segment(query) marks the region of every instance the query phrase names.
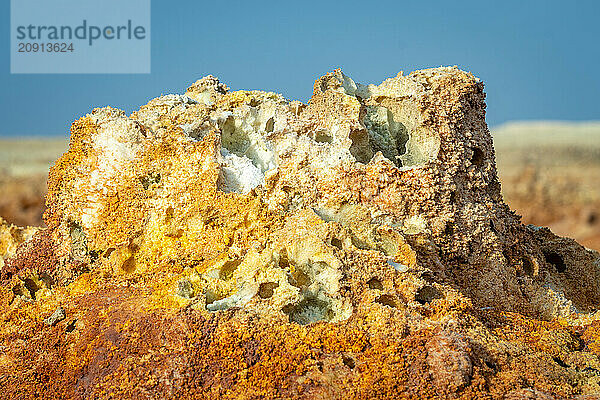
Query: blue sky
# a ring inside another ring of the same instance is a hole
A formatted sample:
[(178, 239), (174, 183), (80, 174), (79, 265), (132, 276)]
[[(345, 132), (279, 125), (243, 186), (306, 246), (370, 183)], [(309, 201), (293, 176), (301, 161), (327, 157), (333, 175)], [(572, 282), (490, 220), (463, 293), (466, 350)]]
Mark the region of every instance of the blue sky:
[(270, 2), (248, 1), (152, 1), (152, 73), (145, 75), (10, 75), (9, 1), (3, 0), (0, 9), (6, 21), (0, 28), (0, 45), (2, 52), (0, 106), (1, 114), (0, 135), (67, 135), (71, 122), (98, 106), (112, 105), (130, 112), (154, 97), (169, 93), (182, 93), (189, 84), (202, 76), (214, 74), (233, 89), (261, 89), (277, 91), (290, 99), (309, 100), (314, 79), (338, 66), (358, 83), (377, 83), (399, 72), (443, 65), (457, 65), (485, 80), (488, 106), (487, 121), (493, 126), (509, 120), (551, 119), (556, 120), (600, 120), (600, 43), (600, 1), (426, 1), (360, 1), (340, 2), (320, 1)]

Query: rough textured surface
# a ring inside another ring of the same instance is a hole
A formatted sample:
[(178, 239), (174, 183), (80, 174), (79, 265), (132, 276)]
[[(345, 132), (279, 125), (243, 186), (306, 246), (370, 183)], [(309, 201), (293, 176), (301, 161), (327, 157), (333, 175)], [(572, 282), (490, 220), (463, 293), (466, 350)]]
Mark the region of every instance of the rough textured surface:
[(210, 75), (196, 82), (182, 95), (168, 95), (153, 100), (130, 116), (110, 107), (96, 110), (72, 124), (70, 149), (50, 170), (45, 228), (21, 244), (1, 269), (0, 308), (0, 384), (6, 398), (403, 398), (527, 399), (590, 398), (600, 392), (599, 254), (541, 228), (523, 225), (502, 201), (490, 135), (485, 122), (483, 83), (457, 68), (436, 68), (398, 76), (376, 85), (358, 85), (338, 70), (318, 79), (310, 103), (289, 102), (278, 94), (255, 91), (232, 91)]
[(14, 255), (16, 252), (18, 246), (32, 237), (38, 230), (38, 228), (30, 227), (22, 228), (9, 223), (0, 217), (0, 269), (4, 269), (4, 260)]

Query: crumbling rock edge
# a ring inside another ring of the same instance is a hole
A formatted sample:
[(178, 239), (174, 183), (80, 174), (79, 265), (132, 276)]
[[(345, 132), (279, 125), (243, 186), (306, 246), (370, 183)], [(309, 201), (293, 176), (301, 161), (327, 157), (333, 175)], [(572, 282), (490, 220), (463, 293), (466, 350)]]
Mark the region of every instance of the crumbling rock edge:
[(600, 387), (600, 347), (597, 342), (600, 271), (599, 254), (541, 228), (523, 225), (501, 199), (492, 141), (486, 124), (483, 83), (453, 66), (401, 74), (378, 85), (359, 85), (338, 70), (317, 80), (309, 104), (286, 100), (279, 94), (256, 91), (233, 91), (210, 75), (196, 82), (184, 94), (157, 97), (129, 116), (113, 107), (99, 108), (72, 124), (70, 149), (50, 170), (44, 230), (26, 234), (5, 224), (0, 226), (1, 271), (0, 383), (9, 398), (508, 398), (567, 398), (598, 394)]

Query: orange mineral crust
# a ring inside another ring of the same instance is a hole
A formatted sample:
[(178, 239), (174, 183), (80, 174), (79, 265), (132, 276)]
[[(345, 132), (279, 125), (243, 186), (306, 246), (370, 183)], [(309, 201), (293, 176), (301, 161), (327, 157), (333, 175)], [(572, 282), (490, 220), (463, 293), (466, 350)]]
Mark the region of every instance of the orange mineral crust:
[(72, 124), (70, 148), (50, 170), (43, 229), (18, 228), (0, 220), (0, 399), (27, 399), (594, 399), (600, 392), (600, 255), (544, 228), (523, 224), (503, 201), (496, 171), (493, 143), (486, 124), (483, 83), (475, 77), (452, 66), (400, 74), (377, 85), (360, 85), (337, 70), (317, 80), (309, 104), (287, 100), (277, 93), (257, 91), (233, 91), (210, 75), (196, 82), (182, 95), (167, 95), (154, 99), (129, 116), (115, 108), (96, 109)]

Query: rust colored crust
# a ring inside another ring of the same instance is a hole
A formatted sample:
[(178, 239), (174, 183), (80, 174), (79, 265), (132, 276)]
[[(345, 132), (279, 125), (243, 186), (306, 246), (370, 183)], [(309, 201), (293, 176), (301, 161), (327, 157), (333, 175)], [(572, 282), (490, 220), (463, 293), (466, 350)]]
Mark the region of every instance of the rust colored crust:
[[(79, 398), (172, 398), (183, 399), (222, 398), (267, 399), (281, 398), (432, 399), (451, 395), (445, 390), (459, 387), (461, 399), (484, 399), (501, 398), (512, 390), (527, 384), (555, 391), (558, 383), (569, 383), (556, 361), (546, 364), (547, 338), (568, 337), (568, 345), (577, 348), (589, 345), (589, 335), (553, 324), (524, 319), (516, 315), (489, 314), (488, 325), (507, 337), (513, 335), (513, 343), (530, 342), (529, 356), (508, 362), (467, 345), (438, 328), (420, 330), (410, 333), (394, 330), (403, 324), (392, 317), (383, 323), (355, 317), (341, 324), (318, 324), (307, 327), (261, 320), (235, 310), (206, 317), (188, 308), (173, 313), (160, 310), (148, 313), (139, 313), (136, 304), (145, 291), (133, 288), (107, 287), (91, 296), (81, 297), (66, 308), (67, 318), (52, 328), (41, 323), (26, 326), (1, 339), (17, 344), (8, 356), (17, 361), (10, 370), (0, 367), (0, 383), (3, 388), (2, 398), (13, 399), (37, 398), (54, 399)], [(87, 310), (84, 316), (74, 322), (70, 315), (75, 310)], [(460, 358), (473, 361), (471, 366), (456, 361)]]
[(40, 273), (52, 273), (58, 264), (58, 259), (55, 255), (54, 250), (54, 244), (50, 236), (50, 232), (46, 230), (42, 230), (37, 232), (29, 241), (19, 247), (15, 255), (7, 260), (4, 267), (0, 272), (0, 281), (5, 282), (10, 280), (13, 276), (18, 274), (21, 270), (31, 270)]

